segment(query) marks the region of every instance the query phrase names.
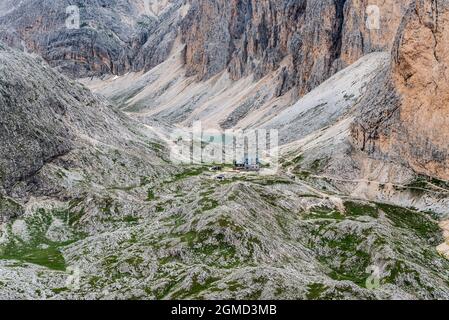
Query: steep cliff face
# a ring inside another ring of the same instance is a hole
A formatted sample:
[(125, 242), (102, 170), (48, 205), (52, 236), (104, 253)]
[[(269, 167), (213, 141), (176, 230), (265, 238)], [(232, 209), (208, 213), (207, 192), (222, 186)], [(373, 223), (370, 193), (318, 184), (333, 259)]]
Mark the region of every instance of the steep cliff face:
[(74, 3), (79, 7), (80, 29), (68, 29), (66, 23), (72, 17), (66, 13), (67, 7), (74, 4), (72, 1), (64, 0), (53, 1), (49, 0), (44, 1), (26, 0), (13, 7), (0, 9), (0, 39), (12, 46), (28, 51), (36, 52), (53, 66), (58, 68), (63, 72), (73, 77), (83, 77), (107, 74), (122, 74), (131, 70), (149, 69), (161, 62), (167, 57), (176, 34), (176, 22), (183, 1), (157, 1), (152, 5), (145, 5), (145, 0), (83, 1), (78, 1)]
[(400, 28), (393, 51), (393, 62), (389, 73), (376, 81), (375, 86), (364, 102), (365, 106), (357, 123), (353, 128), (353, 135), (357, 145), (371, 155), (394, 160), (408, 165), (420, 173), (449, 180), (448, 132), (449, 86), (447, 81), (448, 75), (449, 57), (449, 2), (445, 0), (417, 0), (411, 6)]
[[(195, 75), (200, 80), (206, 80), (224, 70), (228, 70), (235, 81), (253, 73), (257, 80), (274, 70), (281, 69), (275, 84), (277, 95), (281, 95), (293, 88), (301, 95), (314, 88), (339, 70), (351, 64), (365, 54), (375, 51), (388, 50), (391, 46), (402, 12), (409, 0), (394, 1), (340, 0), (236, 0), (226, 1), (194, 0), (150, 1), (151, 6), (145, 6), (143, 0), (89, 1), (78, 1), (81, 17), (81, 30), (67, 30), (65, 9), (71, 2), (66, 0), (52, 1), (42, 1), (26, 0), (18, 8), (0, 10), (0, 38), (12, 45), (40, 53), (53, 66), (57, 66), (65, 73), (75, 77), (82, 77), (107, 74), (123, 74), (129, 71), (148, 70), (167, 59), (177, 35), (181, 36), (185, 44), (185, 62), (188, 75)], [(373, 23), (373, 29), (367, 28), (367, 20), (372, 14), (375, 21), (378, 13), (380, 21)], [(367, 12), (370, 5), (377, 5), (380, 11)]]
[[(258, 78), (276, 69), (284, 62), (283, 71), (278, 80), (278, 95), (294, 87), (302, 94), (309, 91), (328, 78), (332, 74), (354, 62), (365, 54), (375, 51), (388, 50), (391, 46), (403, 12), (409, 1), (381, 1), (339, 0), (261, 1), (253, 0), (213, 1), (193, 0), (192, 7), (182, 26), (182, 32), (186, 47), (185, 59), (189, 74), (195, 74), (201, 79), (206, 79), (227, 68), (235, 80), (253, 72)], [(377, 5), (380, 11), (374, 13), (374, 20), (379, 13), (379, 24), (374, 23), (372, 28), (368, 28), (367, 21), (371, 12), (367, 11), (370, 5)]]

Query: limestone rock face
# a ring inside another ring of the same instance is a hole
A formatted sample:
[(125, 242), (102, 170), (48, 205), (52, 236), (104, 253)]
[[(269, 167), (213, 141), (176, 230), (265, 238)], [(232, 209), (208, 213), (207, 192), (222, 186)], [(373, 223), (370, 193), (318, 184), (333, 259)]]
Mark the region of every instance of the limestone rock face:
[(66, 9), (74, 3), (64, 0), (54, 1), (50, 0), (42, 1), (27, 0), (14, 7), (6, 8), (0, 7), (0, 39), (12, 46), (37, 53), (53, 66), (58, 68), (64, 73), (73, 77), (83, 77), (107, 74), (122, 74), (134, 69), (148, 69), (163, 61), (169, 52), (177, 30), (176, 23), (173, 18), (177, 16), (182, 1), (161, 1), (151, 2), (152, 6), (146, 5), (144, 0), (128, 0), (106, 1), (102, 0), (78, 2), (80, 20), (79, 29), (67, 28), (67, 23), (71, 21), (70, 15), (66, 13)]
[[(304, 0), (260, 1), (252, 0), (212, 1), (194, 0), (189, 13), (183, 24), (182, 32), (186, 47), (186, 63), (189, 74), (197, 74), (200, 79), (204, 80), (227, 68), (235, 80), (252, 73), (258, 78), (281, 66), (285, 69), (278, 80), (278, 91), (279, 95), (294, 87), (302, 94), (309, 91), (340, 69), (353, 63), (365, 54), (375, 51), (388, 50), (391, 46), (403, 12), (409, 1), (373, 1), (347, 0), (331, 1)], [(366, 20), (371, 17), (370, 6), (377, 4), (379, 21), (370, 26)]]
[[(68, 30), (65, 25), (67, 17), (64, 10), (71, 3), (67, 0), (49, 1), (25, 0), (19, 7), (0, 7), (0, 38), (11, 45), (38, 53), (53, 66), (73, 77), (83, 77), (110, 74), (120, 75), (132, 71), (148, 70), (167, 59), (177, 35), (181, 36), (185, 44), (185, 62), (188, 75), (195, 75), (202, 81), (228, 69), (234, 81), (252, 73), (258, 79), (270, 72), (281, 68), (276, 84), (277, 95), (281, 95), (293, 88), (301, 95), (311, 90), (338, 71), (356, 61), (365, 54), (390, 49), (404, 9), (410, 0), (393, 1), (341, 0), (230, 0), (192, 0), (150, 1), (148, 6), (143, 0), (86, 1), (80, 6), (81, 26), (80, 30)], [(370, 9), (375, 4), (379, 10)]]
[(449, 61), (449, 1), (416, 0), (411, 6), (400, 28), (393, 51), (393, 62), (389, 73), (376, 81), (375, 86), (364, 103), (365, 106), (359, 120), (352, 130), (357, 146), (375, 156), (392, 159), (410, 165), (416, 172), (444, 179), (449, 179), (448, 132), (449, 85), (447, 81)]

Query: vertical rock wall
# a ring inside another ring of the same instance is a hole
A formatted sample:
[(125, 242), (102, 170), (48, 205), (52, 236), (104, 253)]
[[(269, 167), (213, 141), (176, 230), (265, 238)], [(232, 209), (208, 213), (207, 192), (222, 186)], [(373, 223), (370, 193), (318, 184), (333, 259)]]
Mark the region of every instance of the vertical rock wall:
[(389, 73), (377, 80), (363, 104), (362, 112), (357, 122), (353, 127), (353, 135), (356, 145), (372, 155), (404, 163), (412, 167), (416, 172), (449, 180), (449, 157), (448, 150), (449, 142), (449, 85), (447, 80), (449, 76), (449, 0), (416, 0), (412, 4), (399, 29), (392, 54), (393, 61)]

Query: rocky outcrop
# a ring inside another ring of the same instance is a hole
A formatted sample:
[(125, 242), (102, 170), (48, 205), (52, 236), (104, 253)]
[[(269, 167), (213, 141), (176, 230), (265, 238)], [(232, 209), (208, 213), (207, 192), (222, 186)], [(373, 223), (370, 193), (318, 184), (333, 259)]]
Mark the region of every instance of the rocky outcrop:
[(363, 103), (364, 107), (357, 122), (353, 127), (353, 135), (356, 145), (373, 156), (392, 160), (409, 165), (417, 172), (427, 175), (449, 180), (449, 167), (448, 144), (449, 133), (447, 129), (449, 122), (448, 114), (449, 86), (447, 82), (449, 61), (448, 57), (449, 23), (449, 2), (445, 0), (415, 0), (411, 6), (401, 25), (392, 53), (393, 61), (389, 72), (375, 81), (372, 90)]

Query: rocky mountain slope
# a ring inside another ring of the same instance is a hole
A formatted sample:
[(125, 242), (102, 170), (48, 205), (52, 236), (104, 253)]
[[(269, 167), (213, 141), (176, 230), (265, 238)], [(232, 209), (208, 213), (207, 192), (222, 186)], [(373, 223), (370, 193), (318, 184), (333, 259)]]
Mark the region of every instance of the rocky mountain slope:
[[(244, 0), (207, 2), (209, 1), (193, 1), (191, 10), (183, 23), (182, 33), (186, 46), (186, 62), (188, 74), (195, 74), (201, 79), (207, 79), (224, 69), (228, 69), (232, 79), (239, 79), (248, 74), (253, 74), (259, 78), (280, 67), (282, 62), (286, 63), (278, 80), (277, 94), (281, 95), (293, 88), (301, 95), (311, 90), (338, 71), (356, 61), (365, 54), (375, 51), (388, 50), (391, 46), (395, 32), (400, 22), (402, 11), (407, 7), (408, 1), (344, 1), (326, 1), (304, 0), (298, 1), (258, 1)], [(381, 11), (380, 20), (382, 30), (369, 30), (365, 27), (367, 16), (366, 11), (368, 4), (377, 5)]]
[[(185, 48), (183, 55), (187, 76), (195, 75), (197, 79), (206, 80), (227, 69), (233, 81), (251, 75), (258, 79), (277, 69), (282, 68), (276, 80), (276, 95), (280, 96), (293, 89), (295, 97), (308, 92), (338, 71), (354, 62), (367, 53), (390, 49), (401, 18), (410, 0), (390, 1), (340, 0), (336, 1), (308, 0), (257, 1), (249, 0), (217, 1), (191, 0), (149, 1), (158, 11), (157, 16), (143, 0), (123, 1), (78, 1), (82, 27), (78, 30), (68, 30), (65, 26), (65, 8), (72, 3), (68, 1), (40, 1), (26, 0), (0, 18), (0, 39), (38, 53), (54, 66), (59, 66), (64, 73), (77, 77), (108, 74), (121, 75), (130, 71), (148, 70), (166, 59), (177, 36), (181, 37)], [(366, 28), (368, 14), (367, 5), (377, 5), (380, 10), (380, 28)]]
[(402, 23), (392, 54), (393, 60), (389, 71), (378, 78), (373, 89), (362, 104), (363, 108), (356, 124), (353, 128), (353, 136), (358, 147), (372, 156), (379, 158), (387, 158), (409, 166), (419, 173), (437, 178), (449, 179), (448, 165), (447, 126), (448, 121), (447, 110), (447, 99), (448, 89), (446, 80), (448, 71), (447, 46), (449, 22), (449, 3), (445, 1), (417, 1), (411, 7)]
[[(63, 25), (66, 15), (59, 15), (71, 1), (22, 1), (13, 6), (0, 6), (0, 35), (9, 45), (35, 52), (31, 55), (0, 45), (0, 298), (11, 299), (349, 299), (447, 299), (449, 295), (449, 260), (443, 256), (449, 242), (440, 227), (447, 215), (449, 184), (445, 181), (444, 104), (436, 99), (446, 96), (445, 42), (449, 2), (441, 0), (380, 1), (382, 30), (365, 29), (367, 1), (335, 1), (213, 1), (197, 0), (152, 2), (150, 10), (140, 1), (78, 1), (84, 23), (80, 30), (66, 30)], [(188, 126), (200, 119), (207, 128), (276, 128), (281, 131), (280, 170), (273, 175), (237, 173), (225, 165), (223, 182), (205, 165), (176, 165), (169, 161), (170, 131), (176, 126)], [(82, 79), (80, 83), (59, 73)]]
[(222, 129), (258, 126), (274, 118), (296, 103), (299, 97), (311, 91), (338, 71), (354, 63), (363, 56), (374, 51), (389, 51), (393, 45), (395, 34), (409, 1), (386, 1), (375, 3), (380, 9), (380, 30), (367, 28), (367, 3), (360, 1), (268, 1), (264, 2), (242, 1), (190, 1), (188, 11), (180, 23), (180, 28), (167, 59), (154, 68), (119, 76), (106, 76), (82, 80), (87, 86), (111, 99), (132, 115), (147, 123), (155, 119), (172, 124), (189, 125), (196, 120), (200, 120), (208, 126)]
[[(2, 100), (2, 141), (22, 141), (36, 148), (2, 154), (3, 163), (1, 209), (7, 208), (19, 216), (6, 216), (2, 210), (3, 221), (0, 236), (0, 294), (2, 298), (100, 299), (237, 298), (340, 299), (363, 298), (443, 298), (449, 295), (448, 273), (449, 262), (438, 254), (435, 247), (443, 241), (437, 222), (426, 214), (389, 205), (355, 200), (335, 190), (317, 186), (300, 172), (300, 159), (295, 159), (296, 169), (273, 176), (245, 175), (228, 172), (226, 183), (217, 181), (205, 166), (175, 166), (164, 162), (166, 152), (163, 143), (154, 138), (154, 129), (139, 125), (92, 95), (85, 89), (27, 55), (1, 47), (1, 98), (12, 97), (7, 101)], [(18, 177), (7, 160), (20, 158), (41, 160), (33, 165), (26, 164), (22, 176)], [(380, 271), (379, 287), (369, 279), (372, 268)], [(27, 109), (27, 121), (13, 116)], [(62, 142), (63, 150), (52, 147), (55, 141)], [(47, 132), (40, 127), (40, 123), (47, 123)], [(40, 151), (48, 145), (48, 153)]]
[[(0, 39), (12, 46), (31, 52), (37, 53), (53, 66), (71, 77), (78, 77), (108, 74), (123, 74), (131, 70), (149, 69), (163, 61), (169, 53), (176, 34), (176, 27), (183, 13), (183, 1), (163, 2), (164, 6), (147, 6), (145, 0), (89, 1), (74, 1), (62, 0), (56, 1), (48, 0), (44, 1), (24, 0), (0, 14)], [(65, 13), (69, 6), (75, 4), (79, 9), (79, 29), (68, 28), (66, 23), (71, 23), (71, 16)]]
[[(2, 150), (0, 179), (2, 192), (29, 200), (29, 192), (49, 195), (60, 192), (60, 185), (46, 189), (42, 189), (45, 183), (39, 179), (38, 175), (48, 167), (58, 163), (64, 167), (77, 166), (84, 170), (89, 170), (83, 166), (89, 157), (96, 153), (95, 147), (110, 150), (126, 148), (129, 153), (134, 153), (134, 158), (142, 157), (150, 159), (154, 164), (163, 163), (148, 146), (153, 141), (157, 144), (157, 138), (152, 134), (148, 133), (146, 128), (117, 111), (107, 102), (97, 98), (86, 88), (75, 82), (71, 81), (54, 71), (42, 59), (34, 59), (7, 48), (1, 44), (1, 64), (0, 68), (1, 84), (0, 109), (2, 113), (1, 126), (1, 146)], [(90, 167), (97, 168), (94, 161)]]

